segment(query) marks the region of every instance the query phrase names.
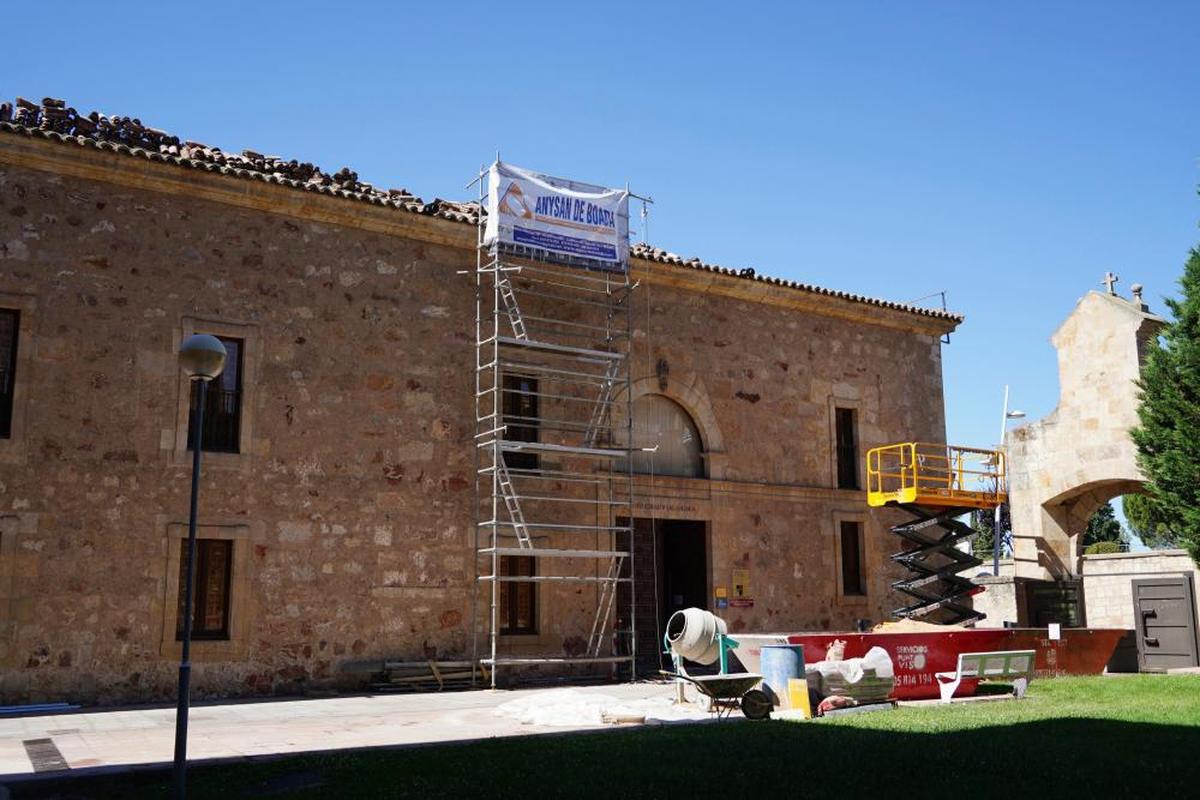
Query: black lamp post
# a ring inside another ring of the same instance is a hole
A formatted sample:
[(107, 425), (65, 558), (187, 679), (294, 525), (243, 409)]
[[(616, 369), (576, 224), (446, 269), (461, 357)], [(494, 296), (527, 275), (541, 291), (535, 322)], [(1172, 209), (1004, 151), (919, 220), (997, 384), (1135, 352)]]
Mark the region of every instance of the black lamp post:
[(203, 420), (208, 384), (222, 372), (226, 358), (225, 346), (216, 337), (206, 334), (194, 334), (182, 342), (179, 354), (180, 365), (191, 381), (197, 383), (197, 403), (193, 426), (192, 450), (193, 454), (188, 537), (185, 558), (185, 585), (182, 648), (179, 676), (174, 758), (174, 774), (176, 798), (186, 798), (186, 769), (188, 718), (190, 695), (190, 648), (192, 632), (199, 483), (201, 461)]

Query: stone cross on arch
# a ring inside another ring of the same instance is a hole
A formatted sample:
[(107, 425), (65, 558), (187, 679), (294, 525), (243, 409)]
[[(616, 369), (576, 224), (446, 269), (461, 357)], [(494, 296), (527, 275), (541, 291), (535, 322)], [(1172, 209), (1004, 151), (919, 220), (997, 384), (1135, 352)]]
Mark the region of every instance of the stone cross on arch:
[(1115, 285), (1119, 280), (1119, 277), (1111, 271), (1108, 271), (1102, 280), (1101, 283), (1105, 285), (1109, 294), (1116, 296)]

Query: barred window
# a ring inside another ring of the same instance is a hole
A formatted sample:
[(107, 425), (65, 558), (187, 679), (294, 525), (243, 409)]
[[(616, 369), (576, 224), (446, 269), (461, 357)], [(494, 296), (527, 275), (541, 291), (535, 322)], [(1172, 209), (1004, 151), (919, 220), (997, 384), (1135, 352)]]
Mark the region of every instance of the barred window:
[[(207, 391), (202, 434), (202, 450), (210, 452), (238, 453), (240, 449), (242, 387), (242, 372), (243, 340), (234, 338), (218, 337), (227, 350), (226, 362), (221, 375), (211, 381)], [(195, 435), (194, 422), (197, 408), (198, 388), (196, 381), (192, 381), (189, 409), (188, 448), (193, 448)]]

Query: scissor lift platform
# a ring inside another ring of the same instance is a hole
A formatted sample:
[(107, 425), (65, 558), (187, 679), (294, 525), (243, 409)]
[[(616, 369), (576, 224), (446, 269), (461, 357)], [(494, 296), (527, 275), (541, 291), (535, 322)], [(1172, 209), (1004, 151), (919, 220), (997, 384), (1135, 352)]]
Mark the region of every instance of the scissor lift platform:
[(959, 573), (983, 563), (971, 553), (958, 547), (974, 535), (974, 530), (957, 518), (974, 510), (994, 508), (1007, 500), (1003, 452), (941, 444), (903, 443), (873, 449), (867, 453), (868, 504), (873, 507), (894, 507), (910, 514), (914, 520), (891, 527), (892, 532), (904, 539), (906, 547), (891, 558), (914, 574), (891, 585), (915, 601), (892, 612), (896, 618), (920, 618), (941, 611), (941, 623), (975, 622), (986, 616), (962, 602), (979, 589)]
[(993, 508), (1007, 501), (1004, 452), (951, 445), (909, 442), (871, 449), (867, 455), (868, 485), (868, 504), (873, 507), (893, 505), (912, 505), (982, 509)]

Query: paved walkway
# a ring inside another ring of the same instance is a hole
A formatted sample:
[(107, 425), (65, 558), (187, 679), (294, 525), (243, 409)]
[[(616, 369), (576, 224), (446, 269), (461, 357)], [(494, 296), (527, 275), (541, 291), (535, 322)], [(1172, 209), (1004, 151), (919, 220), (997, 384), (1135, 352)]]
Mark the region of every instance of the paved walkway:
[[(233, 758), (308, 751), (454, 741), (613, 727), (603, 721), (601, 712), (627, 717), (646, 713), (651, 721), (697, 720), (708, 717), (693, 705), (671, 706), (673, 686), (661, 682), (590, 687), (364, 696), (197, 705), (190, 710), (189, 759)], [(36, 759), (45, 772), (55, 761), (55, 747), (69, 769), (169, 763), (173, 756), (175, 708), (155, 708), (107, 710), (20, 718), (0, 718), (0, 779), (33, 773)]]

